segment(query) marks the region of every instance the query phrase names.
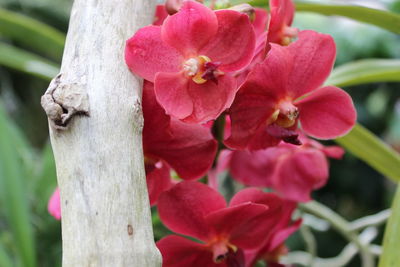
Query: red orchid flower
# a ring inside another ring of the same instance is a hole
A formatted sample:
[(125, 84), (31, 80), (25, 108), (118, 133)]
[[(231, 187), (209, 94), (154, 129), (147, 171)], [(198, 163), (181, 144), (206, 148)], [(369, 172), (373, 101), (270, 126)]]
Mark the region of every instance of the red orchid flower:
[(275, 43), (281, 45), (289, 45), (298, 34), (298, 29), (290, 27), (293, 21), (294, 13), (295, 11), (293, 2), (290, 0), (271, 0), (269, 4), (270, 6), (270, 15), (264, 9), (258, 8), (255, 9), (255, 19), (252, 23), (256, 34), (256, 46), (254, 56), (251, 62), (247, 67), (236, 72), (237, 81), (240, 86), (243, 83), (249, 73), (255, 65), (262, 62), (271, 48), (270, 43)]
[(53, 216), (56, 220), (60, 220), (61, 218), (61, 212), (60, 199), (60, 195), (59, 188), (56, 188), (52, 195), (51, 196), (48, 202), (48, 210), (49, 214)]
[(163, 256), (163, 267), (196, 266), (208, 267), (215, 266), (245, 266), (244, 249), (256, 249), (265, 243), (270, 236), (270, 232), (280, 219), (281, 213), (277, 212), (283, 204), (282, 200), (274, 194), (258, 191), (253, 202), (249, 200), (249, 189), (237, 193), (232, 199), (228, 208), (223, 197), (216, 191), (201, 183), (189, 181), (185, 181), (176, 185), (171, 189), (161, 194), (158, 204), (158, 209), (161, 220), (168, 228), (177, 233), (195, 238), (201, 242), (196, 242), (177, 235), (170, 235), (158, 241), (157, 245)]
[(298, 146), (284, 143), (280, 143), (278, 146), (256, 151), (223, 151), (220, 155), (216, 169), (220, 172), (228, 168), (232, 178), (246, 185), (251, 186), (269, 187), (275, 190), (286, 199), (298, 202), (304, 202), (309, 201), (311, 192), (324, 186), (328, 180), (329, 172), (329, 164), (326, 157), (339, 159), (343, 156), (344, 151), (341, 147), (335, 146), (326, 147), (314, 140), (302, 136), (301, 140), (304, 145)]
[(144, 81), (142, 101), (144, 119), (143, 140), (143, 147), (145, 159), (145, 167), (151, 205), (155, 204), (158, 197), (162, 192), (170, 188), (173, 184), (170, 177), (170, 168), (174, 169), (181, 179), (196, 179), (202, 177), (210, 168), (216, 155), (217, 143), (211, 135), (210, 130), (200, 125), (190, 125), (169, 117), (157, 102), (154, 93), (153, 86), (150, 82)]
[(147, 80), (155, 83), (155, 92), (157, 100), (168, 114), (183, 121), (193, 123), (201, 123), (214, 119), (232, 104), (237, 89), (236, 82), (230, 73), (246, 66), (253, 56), (255, 41), (254, 31), (247, 15), (231, 10), (223, 10), (213, 11), (201, 4), (194, 1), (185, 1), (179, 12), (166, 18), (162, 26), (148, 26), (141, 29), (127, 42), (125, 53), (126, 62), (132, 71)]
[(291, 27), (293, 20), (295, 12), (295, 8), (292, 0), (270, 0), (269, 4), (271, 17), (268, 34), (268, 42), (283, 45), (288, 45), (291, 43), (292, 39), (297, 37), (298, 33), (298, 29)]
[(296, 203), (288, 200), (282, 199), (278, 197), (272, 198), (267, 194), (259, 189), (253, 188), (248, 188), (239, 192), (235, 197), (236, 202), (250, 202), (269, 205), (270, 220), (274, 222), (270, 229), (270, 232), (268, 238), (261, 245), (254, 249), (245, 250), (244, 252), (246, 261), (246, 267), (254, 266), (259, 260), (263, 260), (267, 262), (269, 267), (279, 262), (279, 257), (287, 253), (287, 249), (284, 243), (291, 234), (298, 230), (302, 222), (301, 218), (295, 221), (292, 221), (292, 215), (296, 207)]
[(241, 86), (230, 111), (230, 115), (232, 124), (231, 135), (225, 142), (228, 147), (239, 149), (246, 149), (255, 150), (277, 145), (281, 141), (298, 145), (300, 144), (296, 130), (300, 121), (302, 129), (306, 134), (319, 139), (333, 139), (347, 134), (355, 124), (356, 118), (356, 112), (350, 96), (341, 89), (333, 86), (320, 87), (330, 73), (334, 63), (336, 51), (334, 40), (328, 35), (322, 34), (311, 31), (302, 31), (299, 35), (299, 40), (285, 47), (271, 43), (272, 48), (263, 62), (255, 66), (248, 76), (246, 82)]

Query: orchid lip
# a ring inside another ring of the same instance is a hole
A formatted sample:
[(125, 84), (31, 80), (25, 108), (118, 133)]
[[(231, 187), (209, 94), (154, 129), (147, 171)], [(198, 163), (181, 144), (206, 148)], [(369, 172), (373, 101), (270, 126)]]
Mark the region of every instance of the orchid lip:
[(224, 240), (220, 240), (212, 244), (211, 247), (213, 254), (213, 259), (215, 263), (220, 263), (224, 261), (228, 256), (229, 253), (231, 252), (235, 252), (237, 251), (237, 247)]
[(187, 75), (192, 78), (193, 82), (198, 84), (202, 84), (208, 81), (212, 81), (218, 85), (218, 76), (225, 74), (218, 69), (221, 63), (219, 62), (212, 62), (210, 58), (206, 56), (202, 55), (201, 56), (195, 57), (190, 58), (183, 63), (183, 69), (186, 74)]
[(291, 101), (289, 100), (284, 100), (286, 101), (281, 101), (278, 105), (276, 109), (267, 121), (267, 125), (274, 123), (279, 126), (285, 128), (289, 128), (295, 125), (297, 119), (299, 115), (299, 111), (297, 107), (293, 105)]

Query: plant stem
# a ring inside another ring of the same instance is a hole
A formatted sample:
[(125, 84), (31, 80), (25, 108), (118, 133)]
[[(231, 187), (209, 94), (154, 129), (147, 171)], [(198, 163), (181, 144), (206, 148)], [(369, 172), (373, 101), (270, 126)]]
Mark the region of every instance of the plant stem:
[(299, 208), (304, 211), (310, 213), (326, 220), (330, 222), (333, 227), (342, 234), (345, 238), (351, 242), (356, 245), (359, 250), (361, 256), (362, 262), (363, 267), (374, 267), (374, 257), (369, 250), (367, 245), (363, 244), (358, 237), (356, 232), (352, 230), (350, 223), (348, 222), (342, 217), (327, 207), (322, 204), (315, 201), (311, 201), (304, 204), (299, 205)]

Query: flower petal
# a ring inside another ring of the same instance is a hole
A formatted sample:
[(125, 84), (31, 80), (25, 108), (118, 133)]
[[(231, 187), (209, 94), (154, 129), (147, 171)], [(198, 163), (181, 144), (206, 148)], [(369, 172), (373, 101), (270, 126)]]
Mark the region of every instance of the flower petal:
[(157, 73), (155, 80), (154, 88), (156, 96), (158, 102), (165, 110), (167, 114), (179, 119), (183, 119), (192, 114), (193, 112), (193, 103), (191, 97), (188, 93), (188, 88), (189, 80), (185, 77), (183, 73), (162, 73)]
[(263, 62), (255, 66), (254, 70), (250, 74), (246, 82), (248, 87), (261, 87), (263, 94), (267, 94), (273, 98), (279, 98), (285, 95), (286, 84), (289, 78), (289, 74), (292, 68), (293, 64), (293, 56), (287, 49), (287, 47), (282, 47), (274, 44), (269, 53)]
[(319, 33), (308, 30), (299, 32), (299, 39), (287, 47), (286, 47), (291, 55), (293, 55), (293, 66), (289, 76), (288, 85), (287, 87), (293, 99), (297, 99), (299, 97), (320, 87), (327, 78), (332, 70), (336, 54), (336, 47), (333, 38), (329, 35)]
[(171, 181), (170, 171), (170, 167), (163, 161), (158, 161), (155, 166), (151, 166), (145, 163), (146, 177), (148, 192), (150, 200), (150, 205), (152, 206), (156, 204), (158, 199), (159, 195), (173, 186), (173, 184)]
[(237, 193), (232, 199), (229, 206), (240, 205), (241, 203), (252, 202), (267, 205), (269, 208), (265, 215), (259, 216), (263, 218), (263, 227), (269, 230), (268, 235), (263, 244), (253, 251), (246, 250), (246, 261), (251, 267), (257, 259), (262, 259), (265, 255), (267, 253), (283, 242), (287, 236), (297, 229), (301, 220), (296, 221), (293, 225), (291, 221), (292, 214), (296, 207), (296, 203), (294, 202), (285, 200), (272, 193), (266, 193), (259, 189), (255, 188), (247, 188)]
[(270, 177), (273, 170), (276, 159), (276, 153), (270, 153), (270, 150), (275, 150), (277, 149), (271, 148), (272, 149), (253, 151), (236, 151), (232, 152), (230, 163), (230, 171), (232, 178), (246, 185), (251, 186), (270, 187), (271, 185), (269, 177)]
[(158, 209), (160, 218), (165, 225), (174, 232), (194, 237), (200, 240), (208, 240), (210, 236), (210, 229), (204, 218), (204, 217), (212, 212), (226, 207), (226, 203), (223, 197), (218, 192), (203, 184), (191, 181), (185, 181), (176, 185), (169, 190), (161, 194), (158, 201)]
[(247, 188), (240, 191), (233, 196), (229, 204), (230, 206), (234, 206), (249, 202), (267, 205), (269, 207), (269, 211), (273, 210), (274, 208), (273, 207), (281, 204), (279, 204), (282, 200), (277, 196), (275, 194), (263, 192), (261, 189), (255, 188)]
[(182, 121), (189, 123), (202, 123), (216, 118), (224, 111), (231, 106), (237, 91), (236, 80), (228, 74), (218, 77), (218, 85), (211, 81), (208, 81), (203, 84), (197, 84), (192, 81), (189, 82), (188, 88), (188, 92), (193, 102), (193, 113)]
[(208, 42), (206, 46), (201, 49), (199, 53), (207, 56), (214, 62), (222, 62), (219, 68), (221, 71), (228, 72), (238, 70), (249, 64), (253, 56), (255, 47), (255, 34), (253, 28), (247, 15), (233, 10), (220, 10), (215, 12), (218, 20), (218, 33)]
[(200, 125), (191, 125), (172, 119), (170, 129), (172, 138), (168, 139), (160, 140), (161, 142), (154, 143), (154, 154), (162, 158), (169, 163), (182, 179), (196, 179), (202, 177), (210, 169), (215, 157), (217, 150), (217, 144), (210, 132), (210, 130)]
[(165, 42), (179, 51), (186, 57), (196, 55), (201, 48), (216, 34), (218, 26), (217, 18), (214, 12), (207, 7), (194, 1), (185, 1), (181, 9), (175, 14), (166, 18), (162, 27), (162, 38)]
[(175, 119), (171, 119), (157, 102), (155, 98), (154, 91), (151, 83), (145, 81), (143, 91), (143, 109), (144, 119), (143, 142), (144, 152), (146, 156), (157, 160), (161, 158), (171, 166), (179, 175), (182, 179), (195, 179), (204, 175), (210, 168), (216, 153), (217, 144), (210, 132), (210, 130), (200, 125), (188, 125)]
[(263, 259), (273, 249), (278, 245), (280, 245), (288, 235), (297, 229), (300, 220), (292, 224), (291, 221), (292, 214), (296, 207), (296, 203), (294, 202), (285, 200), (271, 193), (266, 193), (259, 189), (253, 188), (248, 188), (237, 193), (232, 199), (230, 205), (236, 205), (248, 201), (259, 203), (269, 206), (267, 214), (260, 217), (264, 217), (263, 226), (269, 229), (268, 237), (263, 244), (254, 250), (246, 250), (246, 258), (247, 266), (253, 266), (258, 259)]
[[(258, 230), (260, 235), (264, 235), (264, 244), (259, 248), (261, 249), (267, 245), (269, 239), (273, 238), (273, 236), (277, 231), (287, 227), (291, 220), (292, 213), (296, 207), (296, 203), (294, 202), (285, 200), (272, 193), (266, 193), (259, 189), (255, 188), (248, 188), (238, 192), (231, 200), (230, 205), (231, 207), (241, 205), (244, 203), (249, 203), (249, 202), (268, 206), (267, 212), (257, 218), (262, 226), (254, 226), (255, 228), (260, 227), (263, 227)], [(264, 228), (269, 231), (262, 232)]]
[[(170, 117), (165, 114), (165, 110), (157, 103), (154, 91), (154, 84), (145, 80), (143, 85), (142, 98), (142, 107), (144, 119), (143, 141), (145, 148), (146, 145), (151, 143), (158, 139), (163, 138), (166, 132), (169, 131), (170, 121)], [(154, 130), (157, 129), (157, 131)]]
[(60, 220), (61, 218), (61, 212), (60, 197), (60, 193), (59, 188), (56, 188), (49, 200), (48, 205), (48, 211), (56, 220)]
[(287, 199), (299, 202), (305, 202), (311, 200), (310, 195), (312, 191), (321, 187), (326, 184), (328, 177), (328, 163), (326, 157), (321, 151), (314, 149), (299, 149), (278, 160), (272, 180), (273, 187)]
[(156, 6), (155, 16), (154, 18), (153, 25), (157, 25), (158, 26), (162, 25), (165, 19), (168, 15), (165, 5), (161, 4), (160, 4)]
[(266, 133), (267, 122), (275, 110), (279, 100), (286, 96), (286, 87), (289, 75), (293, 62), (293, 57), (286, 48), (274, 45), (265, 60), (261, 63), (256, 65), (248, 76), (246, 81), (241, 86), (229, 111), (232, 124), (231, 136), (224, 142), (227, 146), (237, 149), (243, 149), (247, 147), (253, 137), (254, 139), (251, 149), (261, 149), (272, 145), (276, 145), (279, 141), (270, 138)]
[(270, 230), (263, 225), (263, 220), (260, 219), (260, 215), (264, 214), (269, 209), (266, 205), (250, 203), (249, 202), (216, 211), (207, 215), (206, 218), (207, 222), (214, 231), (214, 236), (227, 236), (230, 242), (243, 249), (253, 248), (259, 246), (266, 238), (266, 233)]
[(299, 108), (300, 119), (301, 125), (305, 133), (313, 137), (321, 139), (333, 139), (347, 134), (353, 127), (356, 121), (356, 112), (351, 98), (344, 90), (332, 86), (328, 86), (316, 90), (308, 96), (294, 104)]
[(269, 16), (266, 10), (261, 8), (255, 8), (255, 19), (253, 22), (253, 27), (255, 31), (256, 40), (256, 44), (255, 48), (254, 55), (251, 61), (246, 67), (236, 71), (234, 75), (237, 79), (237, 83), (242, 86), (248, 75), (255, 65), (263, 61), (267, 53), (267, 40), (268, 32)]
[(338, 159), (342, 159), (343, 155), (345, 154), (345, 150), (342, 147), (338, 146), (331, 146), (327, 147), (323, 147), (321, 150), (326, 156), (331, 158)]
[(137, 31), (134, 36), (127, 41), (125, 49), (125, 60), (131, 71), (140, 76), (146, 80), (153, 82), (157, 72), (178, 72), (181, 68), (182, 59), (180, 54), (173, 48), (163, 43), (161, 39), (161, 28), (158, 26), (147, 26)]
[(259, 132), (263, 132), (266, 126), (262, 124), (273, 114), (272, 110), (267, 108), (269, 106), (273, 106), (274, 102), (267, 98), (249, 94), (250, 95), (243, 94), (243, 96), (238, 97), (229, 111), (232, 123), (231, 130), (231, 135), (223, 143), (228, 147), (234, 149), (246, 149), (254, 136)]
[(294, 224), (288, 225), (287, 221), (285, 227), (281, 227), (283, 228), (278, 230), (271, 236), (271, 238), (268, 243), (268, 246), (267, 251), (271, 251), (273, 250), (285, 242), (286, 239), (300, 228), (302, 221), (300, 218), (293, 223)]
[(252, 23), (256, 36), (258, 37), (267, 31), (268, 26), (269, 16), (268, 12), (263, 8), (255, 8), (255, 18), (253, 22)]
[(168, 114), (176, 118), (183, 120), (188, 123), (202, 123), (216, 118), (227, 108), (231, 105), (237, 90), (236, 82), (234, 78), (228, 74), (218, 77), (218, 84), (211, 81), (201, 84), (197, 84), (188, 78), (182, 73), (157, 73), (155, 81), (155, 93), (158, 101)]
[[(183, 267), (192, 266), (217, 267), (221, 267), (221, 264), (217, 264), (213, 262), (213, 255), (212, 251), (208, 249), (208, 247), (202, 244), (192, 241), (180, 236), (170, 235), (158, 241), (156, 244), (162, 255), (163, 259), (163, 267)], [(226, 267), (223, 264), (222, 267)]]
[(294, 17), (295, 11), (294, 5), (292, 0), (271, 0), (270, 3), (271, 20), (270, 21), (268, 36), (269, 42), (281, 44), (283, 40), (282, 40), (284, 33), (285, 28), (291, 26)]

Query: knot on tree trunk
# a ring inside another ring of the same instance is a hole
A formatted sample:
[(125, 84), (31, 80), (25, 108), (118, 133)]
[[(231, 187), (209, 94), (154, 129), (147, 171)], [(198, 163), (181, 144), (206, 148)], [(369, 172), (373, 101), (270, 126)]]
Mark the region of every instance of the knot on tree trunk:
[(41, 104), (49, 119), (51, 127), (57, 130), (66, 130), (71, 119), (76, 115), (84, 115), (89, 116), (89, 105), (88, 96), (85, 90), (85, 86), (84, 84), (67, 80), (63, 82), (63, 74), (60, 73), (53, 79), (45, 93), (41, 99)]

